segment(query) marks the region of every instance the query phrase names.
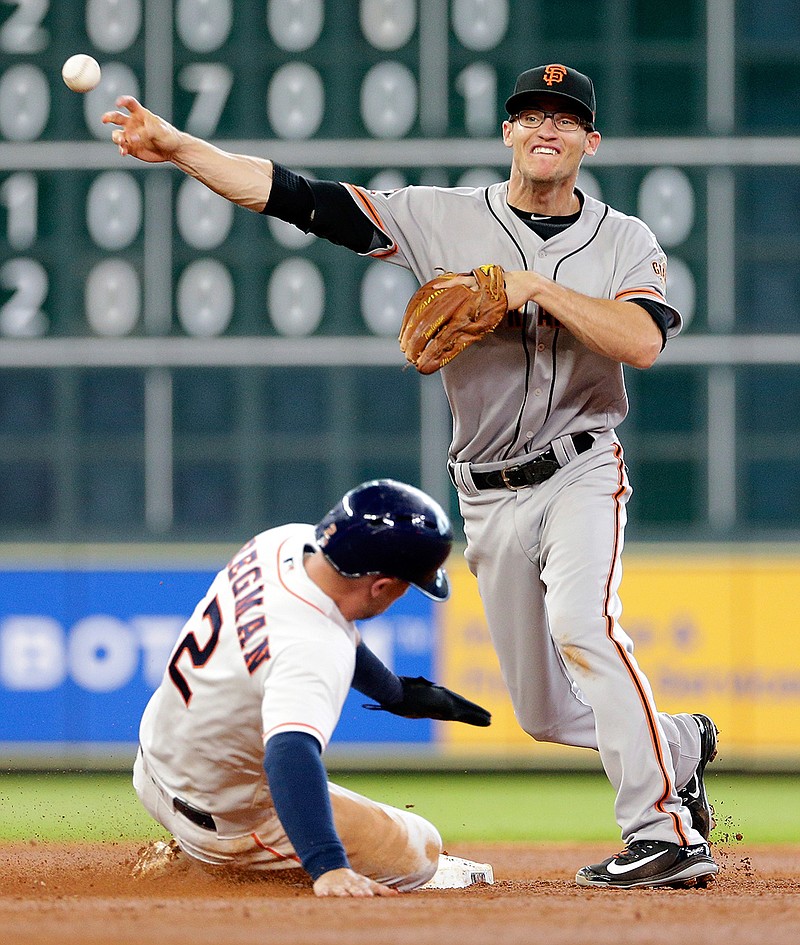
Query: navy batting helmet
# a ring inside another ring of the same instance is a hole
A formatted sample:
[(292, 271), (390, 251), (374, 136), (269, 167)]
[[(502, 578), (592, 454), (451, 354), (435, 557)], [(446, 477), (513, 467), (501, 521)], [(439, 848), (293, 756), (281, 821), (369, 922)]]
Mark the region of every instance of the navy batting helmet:
[(367, 481), (349, 491), (316, 526), (317, 542), (326, 559), (342, 574), (351, 578), (371, 574), (382, 574), (408, 581), (432, 599), (445, 600), (450, 594), (449, 580), (442, 566), (451, 549), (453, 536), (449, 519), (439, 504), (417, 488), (389, 479)]

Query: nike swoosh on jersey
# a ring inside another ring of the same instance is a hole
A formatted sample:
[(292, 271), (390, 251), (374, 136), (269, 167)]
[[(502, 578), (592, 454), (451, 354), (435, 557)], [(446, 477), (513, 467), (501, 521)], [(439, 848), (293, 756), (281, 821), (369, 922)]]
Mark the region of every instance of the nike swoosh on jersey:
[(614, 875), (619, 875), (627, 873), (653, 861), (669, 851), (663, 850), (629, 864), (619, 865), (612, 861), (608, 864), (606, 868), (608, 872)]

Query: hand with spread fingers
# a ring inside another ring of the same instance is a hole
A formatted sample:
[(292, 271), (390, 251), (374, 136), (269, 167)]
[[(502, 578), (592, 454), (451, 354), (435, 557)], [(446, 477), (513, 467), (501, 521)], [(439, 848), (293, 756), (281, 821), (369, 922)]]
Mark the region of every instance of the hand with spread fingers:
[(120, 96), (116, 102), (118, 109), (126, 109), (128, 113), (118, 110), (110, 111), (103, 114), (101, 118), (102, 123), (118, 125), (112, 132), (112, 141), (118, 146), (121, 156), (130, 155), (148, 163), (159, 163), (169, 161), (181, 144), (182, 133), (166, 121), (153, 113), (132, 96)]

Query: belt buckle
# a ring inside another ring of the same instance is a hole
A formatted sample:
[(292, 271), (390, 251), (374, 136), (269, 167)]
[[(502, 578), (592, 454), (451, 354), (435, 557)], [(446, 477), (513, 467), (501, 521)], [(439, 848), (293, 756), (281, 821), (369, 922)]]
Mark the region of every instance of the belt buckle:
[(508, 476), (508, 472), (515, 472), (521, 469), (521, 465), (516, 465), (500, 469), (500, 476), (506, 488), (512, 491), (518, 491), (526, 487), (530, 484), (524, 481), (520, 484), (516, 485), (509, 481)]

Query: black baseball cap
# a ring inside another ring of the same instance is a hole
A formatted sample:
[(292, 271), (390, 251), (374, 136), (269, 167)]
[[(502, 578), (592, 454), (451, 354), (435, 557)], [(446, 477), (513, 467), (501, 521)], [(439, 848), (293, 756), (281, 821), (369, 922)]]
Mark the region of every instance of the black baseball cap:
[(513, 93), (506, 102), (505, 106), (509, 115), (515, 115), (527, 107), (533, 107), (538, 96), (545, 94), (562, 97), (579, 116), (593, 123), (595, 119), (596, 103), (594, 87), (591, 78), (578, 71), (560, 64), (550, 64), (531, 69), (518, 76)]

